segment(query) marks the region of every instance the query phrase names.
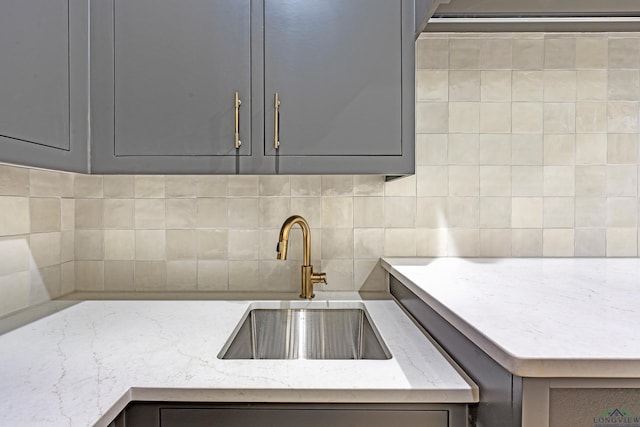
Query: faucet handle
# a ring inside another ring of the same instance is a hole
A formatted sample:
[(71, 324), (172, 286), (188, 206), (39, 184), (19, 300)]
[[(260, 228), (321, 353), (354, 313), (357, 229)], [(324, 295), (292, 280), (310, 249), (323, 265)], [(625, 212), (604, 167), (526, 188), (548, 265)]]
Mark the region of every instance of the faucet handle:
[(327, 284), (326, 279), (326, 273), (322, 272), (323, 273), (312, 273), (311, 278), (311, 282), (314, 284), (322, 284), (326, 285)]

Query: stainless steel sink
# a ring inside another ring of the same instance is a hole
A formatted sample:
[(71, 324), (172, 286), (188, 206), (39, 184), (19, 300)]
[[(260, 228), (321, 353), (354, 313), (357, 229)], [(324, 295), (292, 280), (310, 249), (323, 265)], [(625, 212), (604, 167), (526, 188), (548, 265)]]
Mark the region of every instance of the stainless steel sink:
[(381, 339), (365, 310), (358, 308), (340, 308), (338, 309), (256, 309), (250, 310), (223, 349), (219, 357), (223, 359), (390, 359), (391, 355)]

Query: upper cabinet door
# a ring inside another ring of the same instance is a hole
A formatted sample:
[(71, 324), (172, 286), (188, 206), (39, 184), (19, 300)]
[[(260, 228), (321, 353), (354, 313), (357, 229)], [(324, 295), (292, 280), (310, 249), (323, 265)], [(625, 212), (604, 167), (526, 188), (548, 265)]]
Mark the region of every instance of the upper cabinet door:
[[(413, 14), (413, 2), (381, 0), (327, 0), (308, 2), (293, 0), (265, 0), (264, 10), (265, 152), (266, 156), (276, 156), (282, 173), (360, 173), (385, 173), (384, 169), (400, 169), (397, 165), (405, 152), (413, 149), (413, 30), (413, 21), (406, 22)], [(407, 163), (407, 172), (412, 172), (413, 153)], [(280, 103), (276, 114), (275, 97), (277, 92)], [(405, 115), (411, 115), (410, 123), (402, 121)], [(280, 145), (276, 151), (274, 141), (277, 137)]]
[[(93, 172), (206, 172), (231, 173), (236, 171), (234, 157), (251, 155), (251, 17), (250, 0), (96, 0), (92, 6), (92, 70), (94, 81), (92, 108), (94, 128), (93, 151)], [(241, 145), (236, 149), (236, 122)], [(236, 110), (236, 91), (241, 102)]]
[(34, 166), (73, 170), (86, 170), (87, 88), (87, 10), (86, 1), (68, 0), (1, 0), (0, 8), (0, 160)]

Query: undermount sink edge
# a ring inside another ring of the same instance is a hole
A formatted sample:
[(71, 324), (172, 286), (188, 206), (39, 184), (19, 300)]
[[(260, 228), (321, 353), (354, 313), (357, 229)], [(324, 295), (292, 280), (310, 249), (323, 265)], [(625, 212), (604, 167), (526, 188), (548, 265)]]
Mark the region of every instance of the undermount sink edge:
[(221, 359), (263, 359), (283, 360), (300, 359), (323, 360), (387, 360), (392, 358), (391, 354), (362, 302), (341, 301), (281, 301), (279, 302), (257, 302), (250, 305), (227, 340), (217, 357)]

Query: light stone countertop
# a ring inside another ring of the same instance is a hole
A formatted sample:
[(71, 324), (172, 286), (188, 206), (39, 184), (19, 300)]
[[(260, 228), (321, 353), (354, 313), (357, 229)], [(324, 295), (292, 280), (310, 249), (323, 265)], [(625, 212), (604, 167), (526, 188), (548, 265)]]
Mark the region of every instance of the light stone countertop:
[[(0, 426), (105, 426), (132, 400), (170, 401), (283, 402), (311, 402), (468, 403), (478, 401), (478, 389), (465, 375), (454, 368), (392, 300), (360, 300), (357, 294), (349, 293), (344, 301), (325, 300), (319, 292), (315, 301), (263, 301), (84, 301), (0, 335)], [(255, 307), (365, 307), (392, 355), (391, 360), (221, 360), (216, 357), (248, 309)]]
[(384, 267), (445, 319), (501, 365), (514, 374), (524, 377), (609, 378), (640, 378), (640, 259), (579, 259), (573, 258), (555, 259), (399, 258), (386, 258), (381, 262)]

